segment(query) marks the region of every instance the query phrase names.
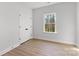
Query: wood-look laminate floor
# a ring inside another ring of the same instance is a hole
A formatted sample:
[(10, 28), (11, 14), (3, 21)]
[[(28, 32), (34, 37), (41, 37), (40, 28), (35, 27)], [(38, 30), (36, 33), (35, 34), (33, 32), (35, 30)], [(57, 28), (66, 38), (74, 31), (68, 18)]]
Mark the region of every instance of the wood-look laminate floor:
[(79, 54), (79, 49), (72, 46), (61, 44), (59, 44), (47, 41), (38, 40), (34, 39), (36, 40), (32, 39), (28, 41), (14, 49), (7, 53), (2, 56), (78, 56)]

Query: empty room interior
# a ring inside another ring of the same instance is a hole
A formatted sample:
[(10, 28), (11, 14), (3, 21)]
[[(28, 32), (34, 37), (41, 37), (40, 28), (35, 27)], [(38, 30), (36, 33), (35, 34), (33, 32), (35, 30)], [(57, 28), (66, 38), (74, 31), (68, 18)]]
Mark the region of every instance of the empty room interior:
[(0, 2), (0, 56), (79, 56), (79, 2)]

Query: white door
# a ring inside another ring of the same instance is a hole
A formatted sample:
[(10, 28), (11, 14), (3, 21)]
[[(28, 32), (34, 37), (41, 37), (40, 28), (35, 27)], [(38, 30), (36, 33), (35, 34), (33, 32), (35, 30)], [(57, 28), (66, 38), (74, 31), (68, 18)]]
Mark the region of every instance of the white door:
[(31, 9), (21, 9), (19, 16), (20, 20), (20, 42), (22, 43), (32, 38), (32, 21), (31, 16), (32, 18), (32, 13)]

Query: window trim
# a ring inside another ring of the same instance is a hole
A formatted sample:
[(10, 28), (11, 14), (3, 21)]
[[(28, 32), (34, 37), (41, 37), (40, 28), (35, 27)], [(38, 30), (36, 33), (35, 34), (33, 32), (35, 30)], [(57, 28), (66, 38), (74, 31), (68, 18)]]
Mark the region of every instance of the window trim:
[(45, 29), (45, 16), (50, 14), (54, 14), (56, 16), (56, 14), (55, 12), (51, 13), (47, 13), (43, 15), (43, 32), (46, 33), (57, 33), (57, 32), (56, 28), (57, 30), (56, 25), (56, 17), (55, 18), (55, 32), (46, 32)]

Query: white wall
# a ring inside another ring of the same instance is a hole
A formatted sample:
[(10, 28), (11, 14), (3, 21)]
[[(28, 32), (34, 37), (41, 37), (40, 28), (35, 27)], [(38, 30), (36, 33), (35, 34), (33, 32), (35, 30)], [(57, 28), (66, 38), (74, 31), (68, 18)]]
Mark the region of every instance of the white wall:
[(4, 50), (9, 47), (17, 43), (18, 41), (18, 28), (19, 22), (18, 13), (18, 9), (16, 3), (0, 3), (0, 51)]
[(76, 44), (79, 48), (79, 3), (77, 1), (77, 8), (76, 12), (77, 10), (77, 15), (76, 26)]
[[(61, 3), (48, 6), (35, 9), (33, 9), (33, 32), (34, 36), (33, 34), (34, 38), (44, 39), (47, 40), (55, 41), (66, 42), (64, 43), (74, 44), (75, 42), (75, 24), (76, 20), (75, 22), (76, 18), (76, 3), (72, 3), (74, 2), (70, 3), (72, 2), (68, 3)], [(56, 26), (57, 30), (56, 28), (57, 32), (58, 33), (44, 33), (43, 30), (43, 15), (46, 13), (52, 13), (50, 12), (55, 12), (56, 14)]]
[[(8, 3), (3, 2), (3, 4), (1, 1), (0, 6), (0, 54), (3, 50), (4, 51), (9, 48), (12, 47), (13, 47), (20, 42), (19, 37), (20, 34), (19, 31), (20, 33), (19, 28), (20, 22), (19, 24), (20, 20), (20, 16), (19, 18), (20, 11), (22, 14), (24, 19), (22, 20), (27, 20), (26, 17), (27, 19), (26, 15), (27, 17), (27, 12), (26, 14), (27, 8), (29, 9), (29, 7), (27, 7), (27, 6), (22, 3), (17, 3), (9, 2), (11, 3), (7, 2)], [(21, 11), (21, 9), (22, 9), (22, 10)]]

